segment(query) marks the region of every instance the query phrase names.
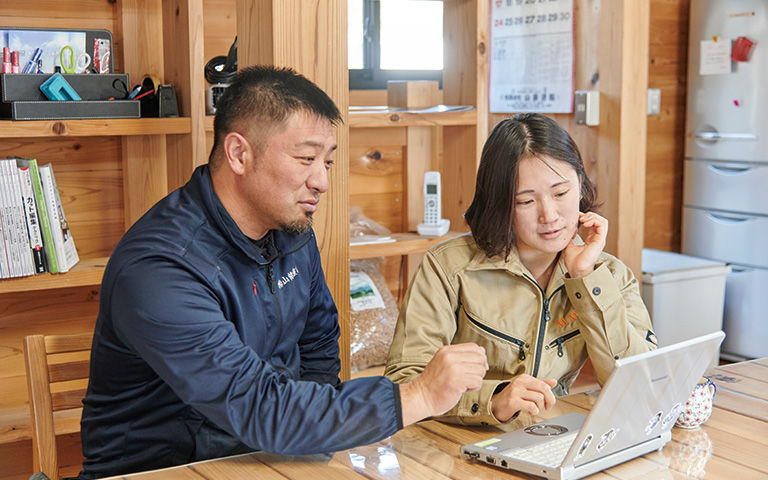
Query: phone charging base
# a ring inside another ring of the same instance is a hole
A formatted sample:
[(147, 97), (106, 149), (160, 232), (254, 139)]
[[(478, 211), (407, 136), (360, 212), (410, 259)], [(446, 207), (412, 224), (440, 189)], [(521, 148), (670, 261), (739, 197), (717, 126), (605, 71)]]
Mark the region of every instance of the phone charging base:
[(417, 231), (419, 235), (426, 236), (442, 236), (446, 234), (449, 230), (450, 226), (450, 220), (444, 218), (439, 220), (437, 224), (429, 224), (421, 223), (417, 225)]

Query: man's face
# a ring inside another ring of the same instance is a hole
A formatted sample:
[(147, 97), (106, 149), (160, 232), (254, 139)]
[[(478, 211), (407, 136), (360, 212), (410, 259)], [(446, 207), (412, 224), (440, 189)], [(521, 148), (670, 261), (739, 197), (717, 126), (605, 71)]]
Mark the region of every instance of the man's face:
[(252, 215), (251, 222), (266, 230), (277, 229), (295, 233), (304, 233), (312, 227), (312, 215), (317, 209), (320, 195), (328, 190), (329, 182), (329, 170), (333, 163), (333, 155), (337, 145), (331, 121), (311, 113), (299, 111), (290, 116), (283, 127), (267, 139), (262, 152), (255, 156), (252, 166), (242, 178), (242, 188)]

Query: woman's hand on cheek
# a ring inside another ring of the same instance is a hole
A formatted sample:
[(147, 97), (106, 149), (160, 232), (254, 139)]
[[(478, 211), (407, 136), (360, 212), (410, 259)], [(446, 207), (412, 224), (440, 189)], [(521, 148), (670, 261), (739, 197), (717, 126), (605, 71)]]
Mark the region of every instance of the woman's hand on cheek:
[(578, 278), (589, 274), (594, 270), (594, 266), (600, 254), (603, 250), (605, 246), (608, 228), (608, 220), (594, 212), (587, 213), (580, 213), (579, 221), (586, 231), (586, 235), (584, 239), (584, 245), (576, 245), (574, 242), (575, 237), (571, 240), (562, 253), (565, 265), (571, 278)]

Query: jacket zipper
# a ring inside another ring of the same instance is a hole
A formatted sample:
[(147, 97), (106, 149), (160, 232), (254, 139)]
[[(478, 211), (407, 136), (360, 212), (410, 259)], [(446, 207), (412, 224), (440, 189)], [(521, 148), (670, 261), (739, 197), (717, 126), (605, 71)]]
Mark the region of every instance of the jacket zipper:
[(526, 356), (524, 349), (526, 345), (523, 341), (505, 334), (504, 333), (487, 326), (479, 322), (473, 318), (467, 313), (467, 318), (475, 325), (479, 328), (493, 335), (503, 339), (512, 343), (518, 346), (519, 350), (519, 355), (518, 357), (520, 361), (525, 360)]
[(273, 274), (273, 265), (271, 261), (267, 267), (267, 272), (266, 279), (269, 286), (270, 291), (277, 307), (278, 319), (279, 333), (276, 337), (276, 341), (272, 348), (272, 352), (270, 354), (270, 358), (279, 343), (282, 336), (283, 322), (281, 308), (279, 301), (277, 297), (275, 284)]
[(542, 294), (542, 312), (540, 318), (539, 327), (536, 345), (534, 352), (534, 365), (532, 373), (533, 378), (537, 376), (540, 363), (542, 346), (547, 322), (551, 319), (551, 314), (549, 310), (549, 303), (552, 297), (559, 291), (565, 287), (562, 285), (555, 290), (549, 297), (546, 297), (545, 292), (538, 284), (537, 282), (527, 275), (523, 275), (527, 278), (537, 287)]
[(566, 341), (574, 337), (581, 332), (577, 329), (557, 338), (552, 341), (548, 344), (546, 348), (552, 348), (556, 345), (558, 350), (557, 353), (558, 357), (562, 357), (563, 353), (562, 344)]

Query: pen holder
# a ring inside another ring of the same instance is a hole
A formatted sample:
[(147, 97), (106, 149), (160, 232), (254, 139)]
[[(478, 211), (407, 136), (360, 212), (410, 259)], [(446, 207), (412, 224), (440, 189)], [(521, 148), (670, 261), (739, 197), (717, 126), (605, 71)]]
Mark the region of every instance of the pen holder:
[(141, 117), (178, 117), (179, 115), (176, 93), (174, 85), (158, 85), (156, 93), (152, 93), (140, 98), (141, 106)]

